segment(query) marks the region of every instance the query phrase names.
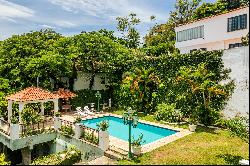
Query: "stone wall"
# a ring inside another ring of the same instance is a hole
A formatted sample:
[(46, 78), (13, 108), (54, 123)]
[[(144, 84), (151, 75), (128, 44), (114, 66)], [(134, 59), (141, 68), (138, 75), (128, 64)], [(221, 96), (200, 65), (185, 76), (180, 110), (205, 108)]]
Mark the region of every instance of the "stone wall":
[(64, 136), (59, 133), (57, 133), (57, 137), (54, 144), (53, 145), (50, 153), (54, 153), (62, 151), (66, 149), (71, 145), (73, 145), (77, 147), (81, 152), (81, 157), (82, 161), (89, 161), (95, 159), (104, 155), (104, 151), (103, 151), (95, 145), (88, 143), (85, 142), (79, 139), (72, 137), (68, 137)]
[(229, 49), (224, 51), (223, 58), (224, 64), (226, 68), (230, 68), (232, 70), (230, 74), (231, 79), (235, 80), (236, 86), (234, 92), (232, 95), (231, 99), (229, 100), (225, 109), (224, 112), (225, 117), (233, 117), (238, 113), (239, 113), (243, 116), (247, 116), (248, 118), (249, 110), (249, 46), (245, 47), (244, 47)]

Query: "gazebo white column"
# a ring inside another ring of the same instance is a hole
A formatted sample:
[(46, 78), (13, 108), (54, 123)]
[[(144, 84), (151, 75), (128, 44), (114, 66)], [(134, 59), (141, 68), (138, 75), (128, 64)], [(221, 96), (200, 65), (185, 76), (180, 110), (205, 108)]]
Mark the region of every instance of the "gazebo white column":
[(59, 99), (55, 99), (53, 100), (54, 104), (54, 111), (57, 112), (58, 112), (59, 109), (58, 100)]
[(12, 109), (12, 107), (13, 101), (9, 100), (8, 101), (8, 123), (11, 123)]
[(40, 115), (42, 115), (43, 117), (44, 113), (44, 102), (41, 102), (41, 111)]
[(19, 123), (23, 122), (22, 121), (21, 116), (22, 111), (24, 108), (25, 103), (21, 102), (19, 102)]

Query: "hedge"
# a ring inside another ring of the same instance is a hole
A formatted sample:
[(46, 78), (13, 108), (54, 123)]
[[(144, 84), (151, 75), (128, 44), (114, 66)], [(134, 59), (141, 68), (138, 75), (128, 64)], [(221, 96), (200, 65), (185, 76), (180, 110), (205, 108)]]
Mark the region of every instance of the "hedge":
[(39, 157), (36, 160), (35, 158), (31, 164), (32, 165), (72, 165), (77, 162), (80, 161), (81, 157), (81, 152), (77, 149), (74, 147), (70, 147), (69, 149), (53, 154), (51, 154), (47, 156)]

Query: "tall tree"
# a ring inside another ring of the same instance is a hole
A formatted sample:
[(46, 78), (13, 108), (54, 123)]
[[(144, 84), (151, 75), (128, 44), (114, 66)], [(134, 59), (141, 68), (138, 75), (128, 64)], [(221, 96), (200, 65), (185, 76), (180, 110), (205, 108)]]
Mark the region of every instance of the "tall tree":
[(119, 30), (122, 34), (123, 39), (126, 41), (126, 46), (129, 48), (137, 48), (140, 44), (140, 35), (136, 28), (134, 27), (137, 25), (141, 22), (139, 18), (136, 17), (137, 15), (133, 13), (132, 13), (128, 15), (130, 16), (122, 17), (117, 17), (116, 20), (118, 21), (117, 26), (118, 32)]
[(187, 22), (192, 19), (192, 17), (195, 11), (200, 4), (200, 2), (203, 0), (177, 0), (175, 6), (175, 10), (170, 12), (170, 17), (169, 22), (173, 23), (175, 27), (178, 24), (182, 24)]
[(89, 88), (92, 89), (94, 84), (94, 81), (96, 73), (109, 73), (111, 74), (122, 66), (124, 65), (124, 61), (128, 58), (129, 58), (130, 53), (128, 51), (126, 47), (114, 41), (108, 37), (98, 32), (91, 32), (89, 33), (82, 33), (73, 37), (73, 46), (76, 50), (75, 54), (78, 56), (76, 62), (76, 67), (78, 71), (85, 71), (91, 73), (90, 82)]

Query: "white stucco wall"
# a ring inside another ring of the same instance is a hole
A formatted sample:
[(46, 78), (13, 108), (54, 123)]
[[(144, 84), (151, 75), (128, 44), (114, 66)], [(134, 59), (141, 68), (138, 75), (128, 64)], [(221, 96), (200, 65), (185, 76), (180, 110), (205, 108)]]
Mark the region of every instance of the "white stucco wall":
[[(181, 53), (189, 53), (190, 50), (194, 49), (203, 48), (207, 48), (207, 50), (212, 50), (227, 49), (231, 43), (237, 43), (241, 41), (241, 37), (246, 35), (249, 31), (249, 7), (247, 7), (232, 12), (205, 19), (184, 25), (175, 28), (176, 33), (177, 32), (188, 29), (204, 25), (204, 38), (195, 39), (186, 41), (178, 42), (176, 42), (176, 47), (179, 48)], [(227, 19), (231, 17), (237, 16), (243, 14), (247, 14), (247, 29), (239, 30), (231, 32), (227, 32)]]
[[(77, 78), (74, 83), (74, 90), (78, 90), (89, 89), (90, 77), (91, 79), (91, 73), (79, 72), (77, 72)], [(96, 75), (94, 81), (93, 90), (105, 90), (106, 88), (106, 86), (108, 81), (106, 77), (105, 76), (105, 74), (99, 73), (97, 74)], [(101, 84), (102, 79), (100, 78), (103, 77), (105, 78), (105, 82), (106, 84)]]
[(229, 68), (232, 70), (230, 74), (231, 79), (235, 79), (236, 87), (233, 94), (231, 98), (228, 102), (226, 107), (224, 111), (224, 115), (227, 117), (234, 117), (238, 112), (242, 115), (244, 116), (248, 116), (249, 112), (249, 46), (246, 47), (234, 48), (233, 49), (225, 50), (223, 56), (223, 60), (225, 67), (225, 68)]

